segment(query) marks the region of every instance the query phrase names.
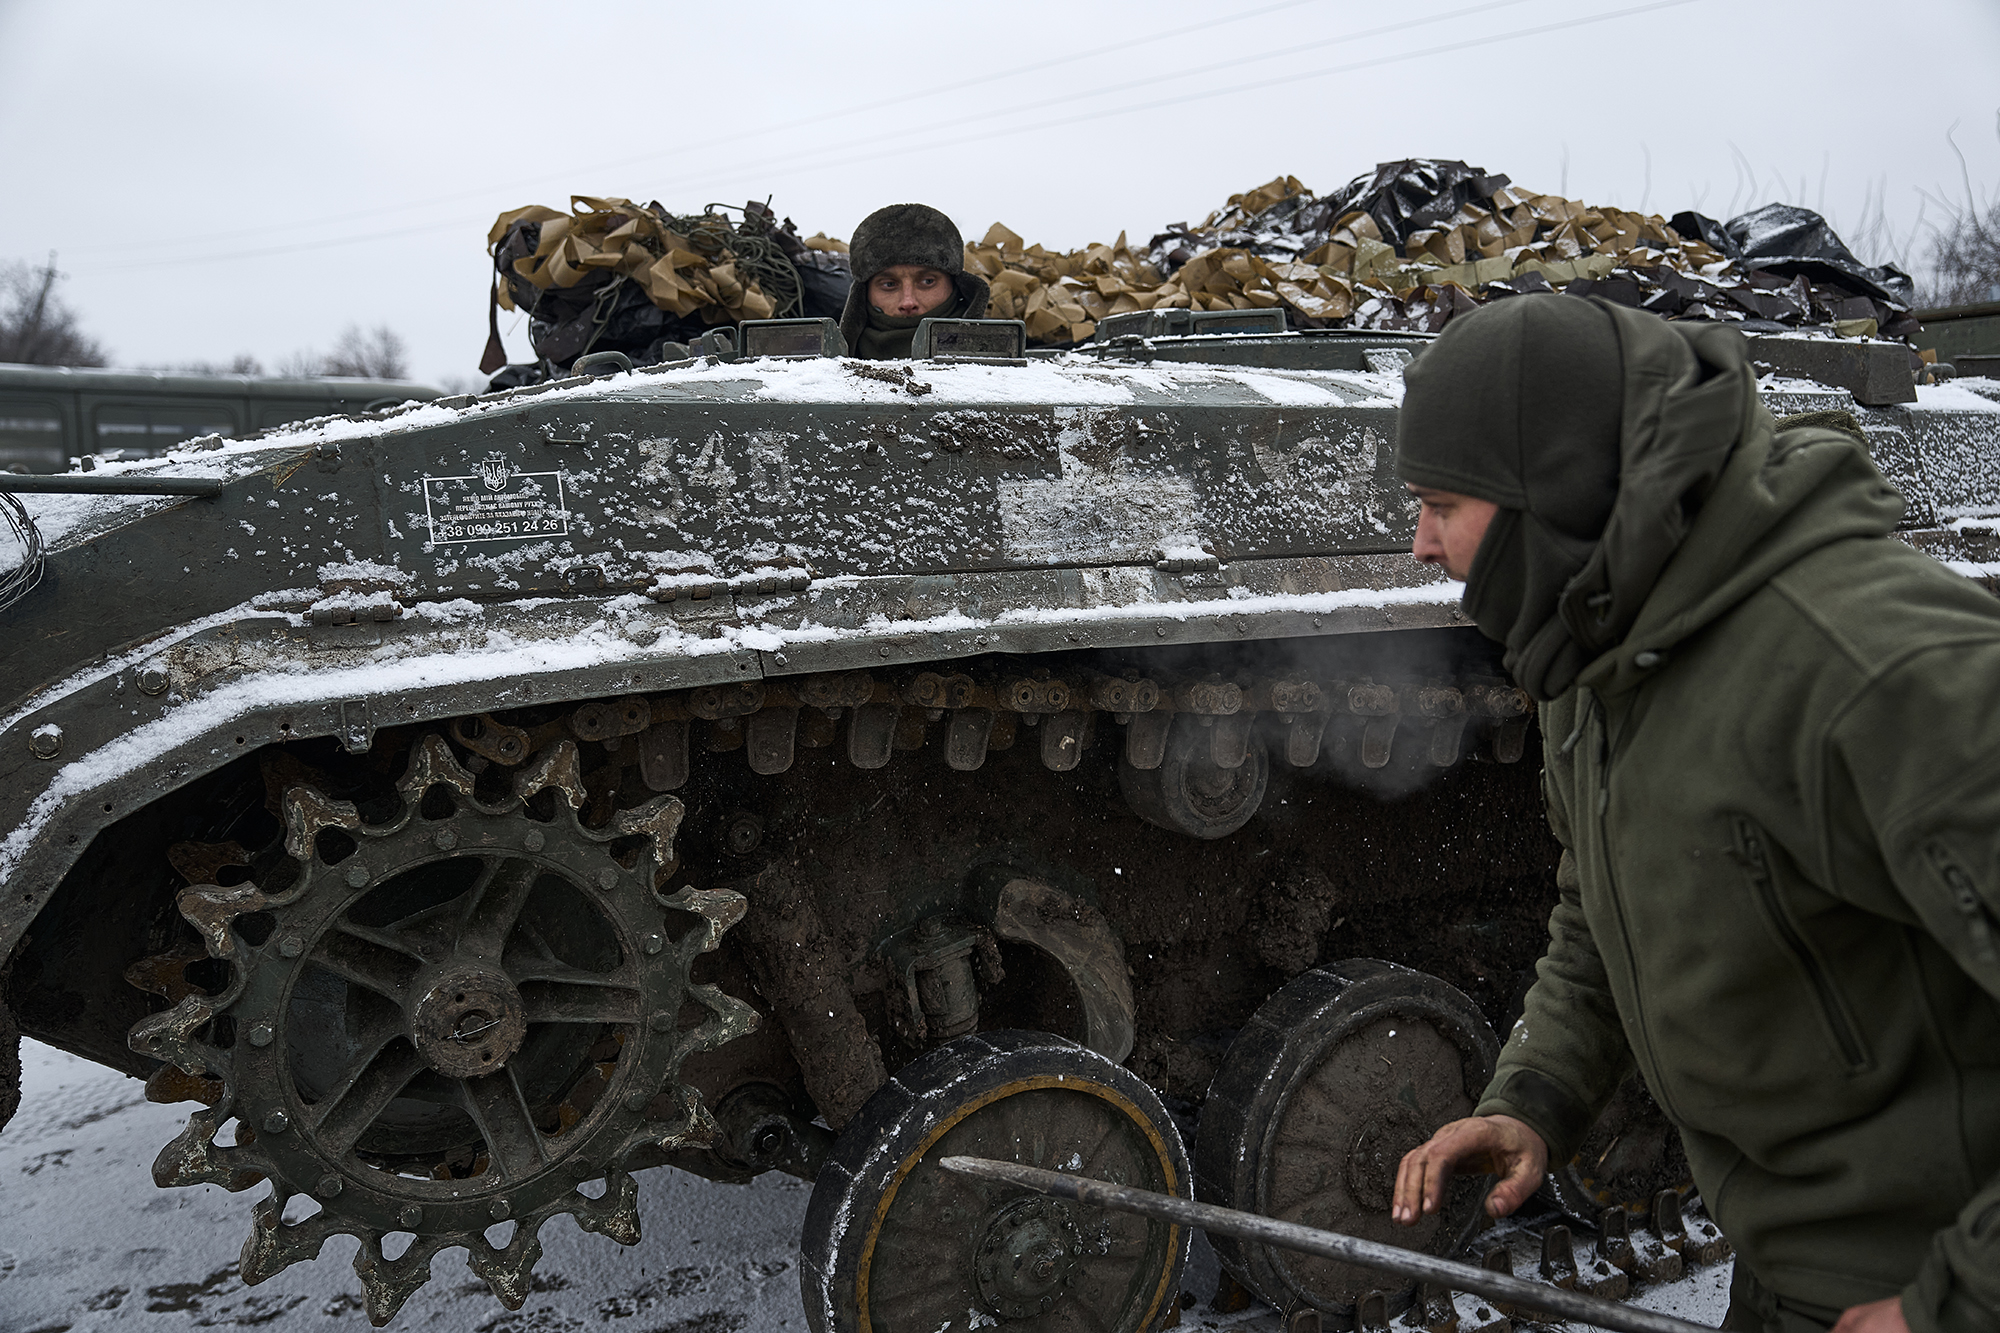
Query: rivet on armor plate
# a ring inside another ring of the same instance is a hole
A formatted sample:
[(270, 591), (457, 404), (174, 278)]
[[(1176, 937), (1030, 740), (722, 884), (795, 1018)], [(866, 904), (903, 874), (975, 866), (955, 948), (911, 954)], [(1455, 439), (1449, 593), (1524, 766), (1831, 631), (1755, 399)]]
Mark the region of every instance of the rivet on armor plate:
[(453, 829), (443, 828), (436, 831), (433, 837), (433, 844), (441, 851), (449, 851), (456, 847), (458, 840), (458, 835)]
[(262, 1122), (262, 1128), (269, 1133), (282, 1133), (288, 1129), (290, 1123), (288, 1115), (283, 1110), (274, 1110), (267, 1114)]
[(356, 863), (349, 866), (345, 873), (345, 880), (350, 887), (359, 888), (364, 886), (369, 882), (370, 874), (364, 865)]
[(505, 1221), (511, 1214), (511, 1208), (508, 1201), (502, 1198), (492, 1200), (488, 1210), (489, 1217), (496, 1222)]
[(248, 1034), (248, 1039), (253, 1046), (260, 1047), (265, 1047), (270, 1045), (274, 1039), (274, 1030), (271, 1024), (267, 1022), (258, 1022), (251, 1027)]
[(663, 936), (657, 933), (649, 933), (643, 940), (644, 951), (649, 955), (658, 955), (664, 949), (664, 941)]
[(654, 1013), (649, 1020), (649, 1027), (654, 1033), (663, 1034), (670, 1032), (674, 1026), (674, 1015), (663, 1011)]
[(44, 724), (34, 729), (28, 740), (28, 747), (33, 757), (43, 760), (53, 759), (62, 749), (63, 733), (61, 728), (52, 724)]
[(404, 1206), (397, 1214), (398, 1223), (407, 1228), (413, 1228), (421, 1224), (423, 1220), (423, 1209), (419, 1206), (413, 1204)]
[(643, 1111), (650, 1099), (647, 1093), (636, 1090), (626, 1095), (625, 1104), (628, 1109), (635, 1112)]
[(532, 853), (541, 851), (547, 842), (545, 836), (540, 830), (536, 829), (527, 832), (523, 839), (523, 845), (526, 850)]
[(169, 677), (167, 671), (158, 665), (149, 665), (139, 671), (137, 681), (140, 691), (150, 696), (161, 694), (169, 687)]
[(597, 878), (599, 884), (602, 889), (609, 890), (615, 888), (618, 882), (619, 874), (617, 870), (611, 867), (605, 867), (599, 870)]
[(296, 959), (303, 953), (304, 947), (303, 941), (298, 936), (287, 936), (279, 942), (279, 952), (282, 957), (289, 959)]
[(337, 1196), (343, 1188), (343, 1182), (338, 1175), (328, 1174), (319, 1181), (314, 1191), (315, 1195), (323, 1200)]

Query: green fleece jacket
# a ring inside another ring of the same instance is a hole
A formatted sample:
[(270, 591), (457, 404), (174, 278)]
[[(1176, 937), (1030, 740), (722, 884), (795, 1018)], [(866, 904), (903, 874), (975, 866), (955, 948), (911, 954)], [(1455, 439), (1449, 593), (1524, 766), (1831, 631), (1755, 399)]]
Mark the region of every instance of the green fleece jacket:
[(1542, 715), (1550, 821), (1565, 846), (1549, 950), (1478, 1111), (1515, 1115), (1543, 1134), (1556, 1161), (1568, 1159), (1632, 1062), (1683, 1135), (1702, 1197), (1748, 1267), (1782, 1299), (1832, 1310), (1897, 1294), (1914, 1333), (2000, 1333), (2000, 601), (1889, 536), (1902, 505), (1852, 437), (1824, 429), (1775, 431), (1752, 397), (1737, 447), (1621, 643), (1593, 659)]

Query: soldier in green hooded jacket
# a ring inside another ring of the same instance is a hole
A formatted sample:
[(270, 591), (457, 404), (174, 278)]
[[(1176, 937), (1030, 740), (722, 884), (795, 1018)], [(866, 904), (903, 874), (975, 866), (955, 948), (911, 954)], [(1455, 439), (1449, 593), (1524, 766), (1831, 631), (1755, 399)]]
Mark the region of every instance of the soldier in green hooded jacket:
[(986, 314), (991, 289), (982, 277), (965, 272), (962, 236), (946, 214), (923, 204), (895, 204), (874, 211), (857, 227), (850, 244), (849, 258), (854, 279), (839, 324), (851, 354), (868, 359), (908, 358), (916, 328), (924, 318), (980, 319)]
[(1758, 398), (1743, 338), (1722, 326), (1672, 323), (1592, 299), (1518, 297), (1457, 320), (1409, 370), (1398, 435), (1398, 470), (1422, 503), (1415, 554), (1467, 581), (1463, 606), (1541, 707), (1548, 817), (1563, 846), (1549, 948), (1481, 1104), (1405, 1158), (1392, 1208), (1401, 1222), (1435, 1209), (1454, 1169), (1500, 1175), (1488, 1205), (1497, 1217), (1525, 1202), (1551, 1162), (1565, 1162), (1634, 1064), (1684, 1139), (1697, 1188), (1738, 1254), (1727, 1328), (1761, 1333), (1997, 1333), (2000, 1317), (2000, 600), (1891, 536), (1904, 508), (1855, 434), (1827, 428), (1778, 429)]

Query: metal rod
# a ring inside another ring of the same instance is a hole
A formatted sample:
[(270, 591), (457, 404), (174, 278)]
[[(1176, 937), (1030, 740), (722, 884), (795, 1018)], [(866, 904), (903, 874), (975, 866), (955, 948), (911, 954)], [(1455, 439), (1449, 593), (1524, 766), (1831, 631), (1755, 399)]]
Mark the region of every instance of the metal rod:
[(1623, 1333), (1716, 1333), (1705, 1326), (1575, 1291), (1540, 1284), (1389, 1245), (1152, 1192), (1023, 1165), (955, 1155), (939, 1162), (946, 1170), (991, 1179), (1091, 1206), (1148, 1216), (1217, 1233), (1377, 1269)]
[(87, 474), (56, 474), (52, 475), (0, 473), (0, 493), (48, 493), (215, 496), (222, 492), (227, 480), (219, 477), (98, 476)]

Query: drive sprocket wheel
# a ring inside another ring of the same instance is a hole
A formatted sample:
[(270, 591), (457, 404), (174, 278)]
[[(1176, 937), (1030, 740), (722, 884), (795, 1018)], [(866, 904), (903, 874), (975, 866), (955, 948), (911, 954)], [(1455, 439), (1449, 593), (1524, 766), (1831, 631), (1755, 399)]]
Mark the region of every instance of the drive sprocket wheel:
[[(162, 1187), (214, 1182), (234, 1191), (270, 1179), (240, 1261), (243, 1280), (253, 1285), (318, 1252), (335, 1233), (359, 1237), (355, 1261), (372, 1323), (383, 1325), (429, 1277), (434, 1255), (454, 1245), (509, 1309), (526, 1300), (542, 1224), (558, 1213), (627, 1245), (640, 1239), (632, 1154), (710, 1143), (716, 1127), (695, 1090), (678, 1081), (683, 1059), (753, 1030), (756, 1014), (743, 1002), (689, 978), (693, 962), (745, 913), (746, 899), (725, 889), (661, 892), (683, 806), (669, 795), (590, 830), (577, 817), (586, 798), (573, 742), (556, 743), (523, 768), (506, 800), (485, 804), (443, 738), (428, 734), (413, 748), (394, 817), (366, 823), (357, 807), (300, 784), (282, 796), (287, 860), (268, 885), (191, 886), (178, 906), (231, 976), (222, 994), (195, 994), (134, 1026), (129, 1045), (197, 1077), (220, 1077), (224, 1093), (159, 1154), (153, 1177)], [(386, 1236), (412, 1237), (395, 1259), (384, 1254)], [(301, 1220), (302, 1195), (319, 1208)], [(504, 1242), (486, 1233), (512, 1222)]]

